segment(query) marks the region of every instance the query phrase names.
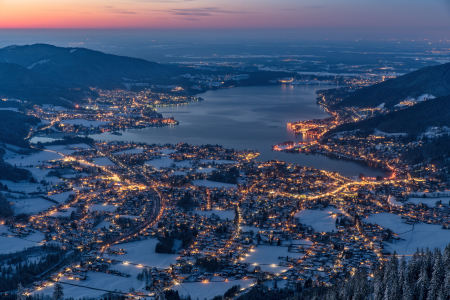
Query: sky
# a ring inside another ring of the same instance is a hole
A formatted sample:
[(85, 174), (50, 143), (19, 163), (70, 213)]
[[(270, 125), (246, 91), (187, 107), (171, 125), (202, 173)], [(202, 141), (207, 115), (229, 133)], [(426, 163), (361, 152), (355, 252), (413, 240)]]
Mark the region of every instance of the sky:
[(450, 27), (450, 0), (0, 0), (0, 28), (170, 28), (305, 28), (317, 29), (324, 28), (360, 28), (369, 30), (440, 31), (448, 31)]

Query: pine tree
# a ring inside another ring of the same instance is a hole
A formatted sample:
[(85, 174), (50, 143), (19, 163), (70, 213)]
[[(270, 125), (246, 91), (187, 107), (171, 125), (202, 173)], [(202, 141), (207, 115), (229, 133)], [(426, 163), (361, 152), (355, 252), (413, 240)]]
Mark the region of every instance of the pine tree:
[(20, 300), (24, 300), (26, 299), (25, 294), (24, 288), (23, 287), (21, 283), (19, 283), (17, 287), (17, 298), (15, 299)]
[(442, 283), (444, 279), (444, 273), (440, 251), (436, 251), (434, 257), (434, 263), (432, 277), (430, 283), (430, 289), (427, 296), (427, 300), (437, 300)]
[(447, 268), (446, 270), (444, 282), (443, 289), (444, 295), (446, 298), (450, 298), (450, 269)]
[(61, 283), (57, 282), (55, 285), (55, 287), (52, 296), (51, 300), (64, 300), (64, 298), (63, 287)]
[(413, 288), (407, 279), (405, 277), (405, 280), (403, 284), (403, 287), (402, 292), (403, 290), (402, 300), (413, 300)]
[(376, 300), (380, 300), (383, 298), (384, 294), (383, 276), (384, 274), (384, 264), (383, 264), (378, 268), (376, 269), (374, 273), (373, 286), (373, 299)]
[(416, 283), (417, 288), (419, 293), (418, 298), (418, 300), (425, 300), (427, 299), (427, 295), (429, 288), (429, 279), (426, 264), (424, 264), (420, 273), (419, 278)]

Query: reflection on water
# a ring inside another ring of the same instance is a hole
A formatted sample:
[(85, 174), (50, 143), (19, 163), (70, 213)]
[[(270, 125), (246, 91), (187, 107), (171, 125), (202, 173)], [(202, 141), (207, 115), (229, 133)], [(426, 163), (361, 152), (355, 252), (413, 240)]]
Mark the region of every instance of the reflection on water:
[(297, 136), (287, 127), (287, 123), (302, 120), (328, 117), (323, 109), (316, 104), (316, 91), (330, 87), (324, 86), (264, 86), (260, 87), (243, 87), (210, 91), (200, 96), (206, 100), (185, 105), (158, 108), (158, 111), (166, 117), (173, 117), (181, 123), (177, 126), (127, 130), (122, 136), (107, 134), (92, 135), (93, 139), (104, 140), (117, 140), (152, 143), (169, 143), (173, 144), (184, 142), (195, 145), (210, 144), (217, 144), (240, 150), (247, 149), (258, 150), (261, 154), (258, 160), (267, 160), (276, 159), (307, 166), (313, 166), (320, 169), (335, 171), (347, 176), (354, 176), (363, 173), (368, 176), (384, 175), (382, 171), (372, 168), (367, 165), (351, 161), (336, 159), (320, 155), (292, 154), (271, 151), (271, 146), (284, 141), (301, 141), (303, 136)]

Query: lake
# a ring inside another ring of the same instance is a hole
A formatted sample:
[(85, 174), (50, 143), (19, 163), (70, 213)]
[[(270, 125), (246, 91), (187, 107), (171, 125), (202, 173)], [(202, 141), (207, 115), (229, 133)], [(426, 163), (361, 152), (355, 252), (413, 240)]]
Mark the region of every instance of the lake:
[(346, 176), (356, 176), (362, 173), (368, 176), (384, 175), (384, 171), (370, 167), (364, 163), (332, 158), (328, 156), (306, 154), (302, 153), (292, 154), (272, 151), (271, 146), (286, 141), (302, 141), (302, 135), (296, 136), (287, 126), (287, 122), (328, 117), (323, 108), (316, 104), (316, 90), (331, 88), (329, 86), (307, 85), (291, 86), (287, 85), (274, 86), (242, 87), (209, 91), (200, 95), (204, 101), (169, 107), (159, 107), (158, 112), (162, 113), (164, 117), (173, 117), (181, 123), (177, 126), (126, 130), (121, 137), (107, 133), (90, 136), (98, 140), (116, 140), (153, 143), (169, 143), (173, 144), (184, 142), (195, 145), (210, 144), (218, 144), (228, 148), (233, 148), (238, 150), (251, 149), (256, 150), (261, 153), (257, 160), (267, 160), (276, 159), (298, 164), (336, 172)]

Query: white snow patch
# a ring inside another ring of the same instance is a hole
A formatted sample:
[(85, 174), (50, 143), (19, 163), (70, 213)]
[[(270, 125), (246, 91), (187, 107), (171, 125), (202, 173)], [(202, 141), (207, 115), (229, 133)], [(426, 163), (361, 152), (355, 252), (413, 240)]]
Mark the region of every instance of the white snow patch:
[(333, 207), (329, 207), (323, 210), (315, 210), (305, 209), (295, 214), (295, 217), (299, 218), (300, 223), (312, 226), (315, 231), (322, 232), (331, 232), (332, 230), (336, 231), (336, 222), (337, 214), (342, 213), (342, 211)]
[(26, 68), (31, 69), (37, 65), (40, 64), (40, 65), (45, 64), (50, 62), (50, 60), (48, 59), (44, 59), (46, 60), (42, 60), (38, 62), (34, 63)]

